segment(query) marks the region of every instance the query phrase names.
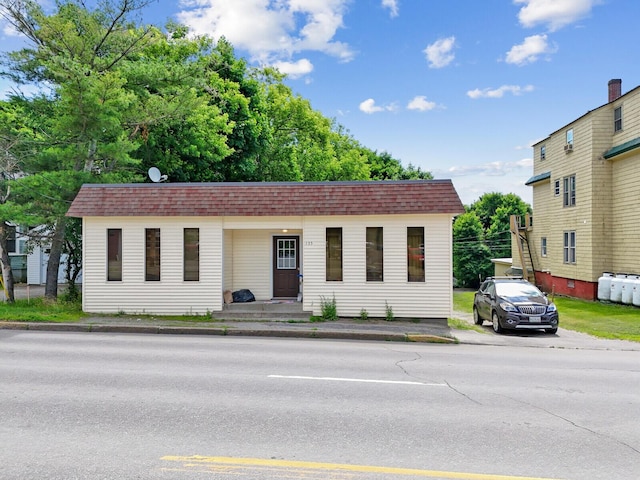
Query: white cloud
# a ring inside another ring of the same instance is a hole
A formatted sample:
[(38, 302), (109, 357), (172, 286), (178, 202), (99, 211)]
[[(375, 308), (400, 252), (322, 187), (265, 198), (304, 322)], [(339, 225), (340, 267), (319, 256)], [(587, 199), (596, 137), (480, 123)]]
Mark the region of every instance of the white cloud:
[(429, 68), (442, 68), (448, 65), (453, 61), (455, 57), (452, 51), (455, 46), (455, 36), (444, 38), (438, 40), (432, 44), (428, 45), (424, 51), (424, 52), (429, 63)]
[(486, 88), (481, 90), (479, 89), (471, 90), (467, 92), (467, 96), (473, 99), (484, 98), (502, 98), (506, 93), (510, 93), (517, 96), (523, 93), (530, 92), (534, 90), (533, 85), (527, 85), (523, 87), (514, 85), (504, 85), (496, 89)]
[(307, 59), (302, 59), (295, 62), (288, 62), (282, 61), (276, 62), (272, 65), (275, 67), (282, 73), (287, 74), (290, 78), (295, 79), (307, 75), (313, 71), (313, 64)]
[(427, 101), (426, 96), (415, 96), (408, 104), (406, 108), (410, 110), (427, 111), (435, 109), (437, 105), (435, 102)]
[(398, 0), (382, 0), (382, 6), (389, 9), (390, 11), (390, 17), (394, 17), (398, 16), (399, 13)]
[(525, 4), (519, 12), (518, 17), (521, 25), (527, 28), (533, 27), (540, 24), (547, 25), (548, 31), (555, 31), (565, 26), (575, 22), (589, 15), (593, 7), (602, 2), (599, 0), (514, 0), (514, 4)]
[(523, 169), (530, 170), (533, 165), (533, 158), (525, 158), (511, 162), (492, 162), (479, 165), (455, 166), (445, 170), (434, 171), (434, 176), (437, 171), (439, 178), (442, 174), (449, 175), (450, 177), (469, 176), (504, 176)]
[(361, 111), (367, 114), (371, 114), (384, 111), (393, 111), (397, 110), (397, 106), (393, 103), (385, 106), (380, 106), (375, 104), (375, 99), (370, 98), (360, 103), (359, 107), (360, 111)]
[(556, 53), (557, 49), (556, 45), (549, 45), (546, 34), (526, 37), (522, 44), (513, 46), (509, 52), (507, 52), (505, 61), (508, 63), (518, 65), (520, 66), (537, 61), (540, 55)]
[(179, 5), (183, 10), (177, 14), (177, 20), (188, 26), (193, 34), (207, 34), (214, 38), (225, 37), (237, 48), (248, 51), (252, 60), (267, 64), (273, 64), (277, 62), (291, 62), (294, 55), (306, 51), (318, 51), (335, 57), (342, 61), (350, 61), (355, 54), (349, 45), (334, 39), (339, 29), (343, 27), (343, 18), (348, 0), (182, 0)]

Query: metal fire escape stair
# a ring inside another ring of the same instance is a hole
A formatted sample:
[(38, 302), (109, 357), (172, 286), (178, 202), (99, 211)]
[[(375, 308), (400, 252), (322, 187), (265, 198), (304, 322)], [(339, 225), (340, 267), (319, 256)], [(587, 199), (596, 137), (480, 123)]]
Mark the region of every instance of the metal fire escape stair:
[(522, 269), (524, 278), (533, 283), (535, 283), (535, 271), (528, 234), (532, 226), (532, 218), (530, 214), (526, 214), (524, 217), (519, 215), (511, 215), (510, 220), (510, 228), (512, 235), (516, 236), (516, 243), (518, 255)]

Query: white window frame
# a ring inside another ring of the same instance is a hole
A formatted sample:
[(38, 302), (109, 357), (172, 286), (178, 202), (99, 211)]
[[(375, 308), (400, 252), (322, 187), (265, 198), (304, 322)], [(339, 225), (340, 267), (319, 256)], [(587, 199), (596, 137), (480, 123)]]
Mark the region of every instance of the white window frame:
[(614, 133), (616, 133), (623, 130), (622, 122), (622, 106), (621, 106), (614, 108)]
[(547, 257), (547, 237), (541, 237), (541, 256), (543, 257)]
[(566, 144), (569, 145), (573, 145), (574, 141), (573, 128), (566, 130)]
[(559, 179), (558, 179), (556, 181), (555, 179), (554, 195), (557, 196), (555, 197), (560, 196), (561, 190), (561, 183)]
[(546, 159), (546, 145), (542, 145), (540, 148), (540, 157), (541, 161), (547, 160)]
[(564, 231), (563, 234), (563, 263), (568, 264), (576, 264), (576, 231)]
[(563, 178), (563, 207), (572, 207), (576, 205), (576, 176), (575, 174)]

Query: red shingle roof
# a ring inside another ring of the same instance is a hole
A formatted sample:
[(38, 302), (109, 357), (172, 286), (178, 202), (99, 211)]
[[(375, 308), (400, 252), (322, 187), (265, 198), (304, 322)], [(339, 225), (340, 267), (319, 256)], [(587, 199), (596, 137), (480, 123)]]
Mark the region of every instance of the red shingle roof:
[(412, 214), (447, 214), (456, 215), (464, 212), (464, 208), (450, 180), (417, 180), (409, 181), (321, 182), (241, 183), (178, 183), (156, 184), (87, 184), (82, 187), (66, 215), (72, 217), (103, 216), (304, 216), (339, 215)]

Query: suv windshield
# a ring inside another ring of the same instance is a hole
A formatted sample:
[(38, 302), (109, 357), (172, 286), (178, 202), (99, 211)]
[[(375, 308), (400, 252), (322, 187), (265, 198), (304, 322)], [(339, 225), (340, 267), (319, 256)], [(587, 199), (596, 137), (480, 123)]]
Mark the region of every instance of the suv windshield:
[(522, 283), (498, 282), (495, 286), (497, 295), (505, 297), (516, 296), (540, 296), (542, 295), (540, 291), (534, 285)]

